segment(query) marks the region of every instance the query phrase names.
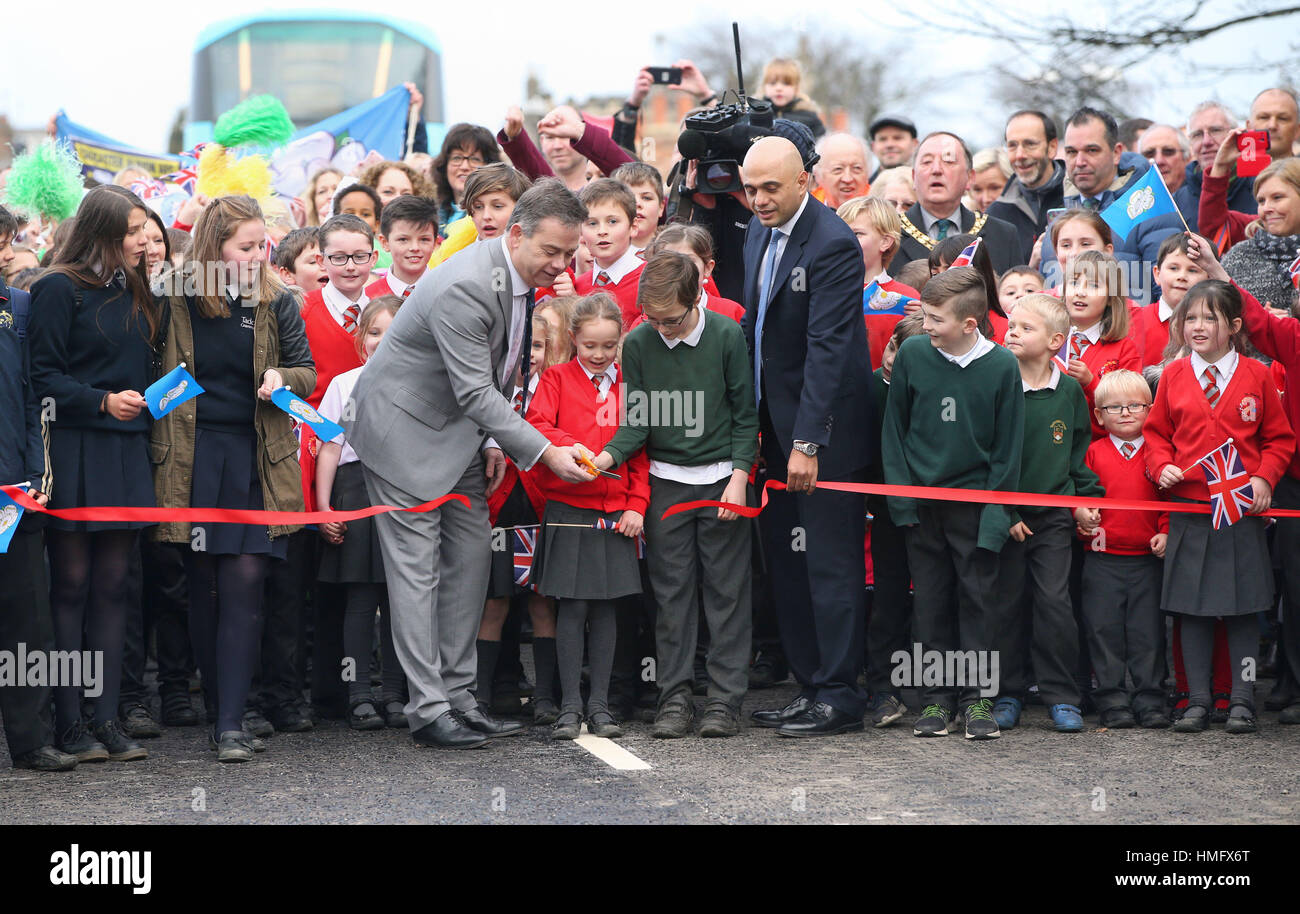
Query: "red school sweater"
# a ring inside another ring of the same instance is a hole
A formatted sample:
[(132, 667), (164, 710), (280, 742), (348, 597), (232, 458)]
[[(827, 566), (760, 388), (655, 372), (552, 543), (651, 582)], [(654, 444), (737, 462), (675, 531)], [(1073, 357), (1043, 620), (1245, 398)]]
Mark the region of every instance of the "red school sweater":
[(1169, 490), (1171, 495), (1204, 502), (1210, 499), (1202, 470), (1193, 465), (1231, 437), (1248, 475), (1263, 477), (1273, 488), (1286, 470), (1295, 450), (1296, 437), (1284, 412), (1269, 369), (1261, 363), (1241, 355), (1231, 380), (1212, 409), (1192, 368), (1190, 356), (1172, 362), (1164, 369), (1152, 409), (1144, 428), (1147, 473), (1156, 480), (1165, 466), (1173, 464), (1187, 473), (1185, 480)]
[(600, 270), (599, 265), (594, 265), (592, 270), (575, 278), (574, 282), (576, 295), (586, 295), (596, 291), (606, 292), (614, 296), (619, 305), (623, 315), (623, 329), (626, 333), (641, 313), (637, 303), (637, 293), (640, 277), (644, 263), (629, 271), (620, 281), (597, 288), (594, 284), (596, 275)]
[[(597, 402), (597, 392), (578, 360), (574, 360), (547, 368), (540, 376), (538, 387), (529, 404), (526, 418), (557, 447), (580, 443), (598, 454), (618, 431), (623, 378), (620, 369), (603, 402)], [(622, 480), (599, 476), (588, 482), (575, 485), (561, 481), (540, 461), (530, 470), (548, 501), (558, 501), (575, 507), (598, 510), (605, 513), (629, 510), (645, 515), (648, 507), (649, 493), (648, 458), (641, 449), (622, 468)]]
[[(1238, 285), (1243, 302), (1243, 323), (1253, 345), (1264, 355), (1275, 360), (1271, 366), (1273, 377), (1277, 382), (1279, 370), (1283, 372), (1286, 394), (1281, 398), (1293, 429), (1300, 428), (1300, 390), (1294, 391), (1289, 390), (1291, 380), (1296, 379), (1300, 384), (1300, 319), (1279, 317), (1267, 311), (1253, 295)], [(1289, 475), (1300, 478), (1300, 451), (1290, 460)]]
[[(321, 289), (315, 289), (305, 297), (302, 314), (308, 343), (317, 372), (317, 385), (306, 399), (314, 408), (319, 408), (323, 396), (333, 378), (362, 365), (362, 359), (356, 348), (356, 338), (337, 322), (324, 301)], [(316, 455), (320, 444), (310, 427), (302, 426), (299, 460), (301, 466), (305, 507), (307, 511), (315, 511), (314, 479)]]
[[(1163, 500), (1160, 491), (1146, 475), (1145, 443), (1127, 460), (1108, 436), (1092, 441), (1085, 456), (1085, 464), (1096, 473), (1108, 498), (1153, 501)], [(1120, 510), (1110, 510), (1102, 508), (1100, 528), (1104, 531), (1104, 548), (1097, 551), (1115, 555), (1151, 555), (1150, 541), (1156, 534), (1168, 532), (1169, 516), (1167, 512)], [(1094, 536), (1079, 537), (1087, 543), (1098, 542)]]
[[(1081, 359), (1093, 374), (1090, 384), (1083, 387), (1087, 401), (1094, 440), (1102, 437), (1107, 434), (1097, 421), (1095, 415), (1095, 390), (1100, 379), (1108, 372), (1119, 369), (1126, 369), (1141, 373), (1141, 362), (1136, 346), (1129, 336), (1109, 343), (1103, 339), (1085, 349)], [(1069, 358), (1071, 342), (1067, 335), (1065, 352)]]
[(1131, 311), (1132, 323), (1129, 335), (1136, 345), (1142, 368), (1162, 362), (1164, 351), (1169, 342), (1170, 321), (1161, 322), (1159, 315), (1160, 302), (1156, 301)]

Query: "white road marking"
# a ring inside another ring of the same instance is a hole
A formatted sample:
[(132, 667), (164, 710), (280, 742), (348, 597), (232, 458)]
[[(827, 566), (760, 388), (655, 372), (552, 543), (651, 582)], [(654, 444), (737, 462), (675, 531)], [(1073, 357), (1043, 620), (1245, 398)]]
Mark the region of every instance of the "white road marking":
[(597, 737), (589, 733), (584, 723), (580, 734), (575, 743), (611, 767), (617, 770), (650, 770), (652, 766), (610, 739)]

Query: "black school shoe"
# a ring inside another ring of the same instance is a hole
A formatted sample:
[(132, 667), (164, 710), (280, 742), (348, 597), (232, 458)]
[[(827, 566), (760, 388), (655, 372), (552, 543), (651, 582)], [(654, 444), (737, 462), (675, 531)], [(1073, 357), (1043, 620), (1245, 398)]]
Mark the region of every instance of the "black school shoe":
[(256, 708), (250, 708), (244, 711), (242, 719), (242, 729), (251, 735), (263, 738), (268, 738), (274, 736), (275, 728)]
[(75, 757), (79, 763), (100, 762), (108, 760), (109, 756), (108, 749), (87, 730), (83, 721), (79, 720), (60, 736), (56, 745), (57, 749)]
[(1230, 707), (1225, 725), (1225, 732), (1232, 734), (1239, 734), (1254, 733), (1258, 731), (1258, 726), (1253, 708), (1241, 702), (1237, 702)]
[(119, 710), (119, 722), (123, 731), (131, 739), (154, 738), (161, 736), (161, 728), (145, 704), (141, 702), (135, 702)]
[(161, 718), (163, 727), (182, 727), (197, 726), (199, 722), (199, 717), (193, 706), (188, 694), (167, 695), (163, 698)]
[(1148, 709), (1139, 713), (1138, 717), (1139, 727), (1146, 729), (1168, 729), (1171, 725), (1171, 719), (1167, 713), (1158, 709)]
[(295, 705), (283, 705), (272, 709), (267, 718), (276, 732), (289, 733), (308, 732), (314, 730), (314, 723), (311, 718)]
[(130, 761), (146, 759), (148, 755), (147, 750), (124, 733), (119, 722), (115, 720), (111, 720), (96, 727), (94, 732), (96, 739), (104, 745), (108, 752), (108, 759), (116, 761)]
[(1205, 731), (1208, 727), (1210, 716), (1209, 709), (1201, 705), (1189, 705), (1184, 710), (1182, 716), (1174, 722), (1171, 729), (1175, 732), (1184, 733), (1195, 733)]
[(218, 736), (216, 749), (218, 761), (224, 763), (236, 763), (250, 761), (255, 753), (251, 741), (254, 737), (242, 730), (224, 731)]
[(1107, 729), (1129, 729), (1135, 727), (1137, 721), (1131, 709), (1127, 707), (1107, 708), (1100, 712), (1100, 726)]
[(384, 717), (379, 714), (376, 708), (376, 702), (370, 698), (361, 698), (350, 703), (348, 723), (353, 730), (366, 731), (384, 729), (387, 725)]
[(48, 772), (69, 771), (76, 768), (78, 761), (76, 756), (59, 750), (52, 745), (42, 747), (12, 759), (14, 768)]

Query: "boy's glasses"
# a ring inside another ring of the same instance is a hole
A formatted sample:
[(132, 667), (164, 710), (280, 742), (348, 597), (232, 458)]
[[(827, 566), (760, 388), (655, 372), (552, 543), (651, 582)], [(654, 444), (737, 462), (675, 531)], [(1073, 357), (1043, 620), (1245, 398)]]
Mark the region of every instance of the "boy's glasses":
[(690, 310), (688, 310), (676, 318), (656, 320), (648, 317), (644, 317), (644, 322), (649, 324), (657, 329), (669, 329), (678, 327), (690, 315)]
[(1112, 416), (1117, 416), (1126, 411), (1132, 414), (1138, 414), (1146, 411), (1151, 408), (1151, 404), (1139, 403), (1119, 405), (1111, 405), (1100, 407), (1104, 412)]
[(359, 265), (363, 265), (369, 262), (374, 255), (373, 251), (370, 252), (350, 254), (340, 253), (334, 253), (325, 255), (326, 259), (332, 264), (336, 266), (344, 266), (350, 261), (355, 264)]

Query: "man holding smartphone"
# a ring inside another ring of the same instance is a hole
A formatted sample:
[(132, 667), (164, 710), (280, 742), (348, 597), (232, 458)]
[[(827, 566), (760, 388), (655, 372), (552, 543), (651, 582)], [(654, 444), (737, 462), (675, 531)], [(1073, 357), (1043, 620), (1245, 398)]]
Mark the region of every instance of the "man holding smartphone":
[(1063, 207), (1065, 164), (1056, 159), (1058, 136), (1056, 124), (1048, 115), (1036, 110), (1019, 110), (1007, 119), (1004, 134), (1006, 149), (1014, 174), (997, 200), (988, 207), (988, 215), (1009, 222), (1016, 229), (1021, 263), (1028, 263), (1039, 238), (1050, 227), (1051, 213)]

